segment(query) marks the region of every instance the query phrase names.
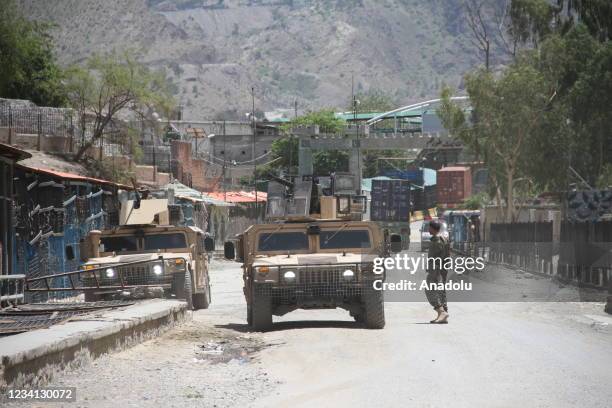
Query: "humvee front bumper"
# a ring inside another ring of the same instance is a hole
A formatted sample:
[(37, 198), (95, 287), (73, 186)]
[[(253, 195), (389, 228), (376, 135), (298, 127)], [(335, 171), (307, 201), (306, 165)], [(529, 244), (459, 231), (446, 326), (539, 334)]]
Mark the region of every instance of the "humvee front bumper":
[(180, 257), (134, 262), (104, 265), (86, 265), (80, 275), (81, 285), (81, 289), (111, 289), (135, 287), (143, 287), (152, 286), (166, 288), (170, 288), (172, 284), (174, 275), (178, 273), (182, 276), (185, 272), (186, 260)]
[(282, 300), (297, 301), (306, 299), (329, 298), (343, 298), (359, 296), (369, 290), (373, 290), (373, 281), (384, 280), (385, 275), (372, 273), (372, 263), (355, 263), (353, 264), (319, 265), (302, 265), (293, 267), (277, 266), (268, 268), (267, 272), (261, 273), (260, 268), (255, 270), (255, 295), (263, 295)]

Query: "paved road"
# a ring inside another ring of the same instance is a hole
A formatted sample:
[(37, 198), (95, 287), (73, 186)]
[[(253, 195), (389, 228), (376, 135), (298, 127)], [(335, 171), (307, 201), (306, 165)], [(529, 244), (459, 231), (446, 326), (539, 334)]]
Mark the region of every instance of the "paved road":
[(370, 331), (356, 325), (345, 311), (298, 311), (276, 319), (274, 330), (267, 333), (249, 333), (245, 321), (245, 307), (241, 287), (241, 272), (236, 263), (213, 261), (213, 304), (209, 310), (194, 312), (193, 321), (128, 350), (117, 352), (94, 361), (82, 360), (82, 366), (56, 375), (50, 385), (76, 385), (81, 406), (104, 407), (128, 406), (227, 407), (373, 407), (609, 407), (612, 400), (612, 317), (605, 314), (601, 303), (554, 302), (451, 303), (451, 319), (448, 325), (427, 325), (433, 313), (425, 302), (386, 302), (387, 327), (383, 330)]

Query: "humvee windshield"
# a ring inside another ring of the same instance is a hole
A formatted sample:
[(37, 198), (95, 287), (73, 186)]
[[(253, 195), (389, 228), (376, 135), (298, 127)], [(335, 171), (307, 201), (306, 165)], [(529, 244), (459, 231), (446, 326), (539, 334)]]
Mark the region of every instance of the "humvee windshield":
[(331, 249), (354, 248), (370, 248), (370, 236), (368, 230), (322, 230), (320, 234), (320, 238), (319, 240), (321, 249)]
[(100, 248), (101, 252), (116, 252), (137, 251), (137, 238), (133, 236), (112, 236), (110, 237), (101, 237), (100, 242)]
[(259, 235), (258, 246), (258, 251), (277, 251), (300, 250), (308, 250), (309, 246), (308, 235), (304, 232), (278, 232), (276, 233), (263, 233)]
[(175, 233), (171, 234), (166, 234), (144, 235), (144, 249), (147, 250), (170, 249), (186, 248), (187, 246), (186, 242), (185, 235), (181, 233)]
[(187, 247), (186, 238), (184, 234), (180, 233), (171, 233), (169, 234), (158, 234), (144, 235), (142, 242), (139, 242), (139, 238), (133, 235), (121, 236), (104, 236), (100, 238), (100, 252), (127, 252), (143, 250), (148, 251), (152, 250), (181, 249)]

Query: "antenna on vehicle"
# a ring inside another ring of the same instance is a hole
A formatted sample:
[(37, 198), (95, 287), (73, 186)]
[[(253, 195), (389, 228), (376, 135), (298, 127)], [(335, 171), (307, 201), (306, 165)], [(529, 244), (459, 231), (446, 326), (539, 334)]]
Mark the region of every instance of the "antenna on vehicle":
[(132, 206), (128, 215), (125, 221), (125, 225), (128, 225), (128, 222), (134, 209), (139, 209), (140, 207), (141, 201), (141, 197), (138, 191), (136, 181), (133, 177), (131, 180), (134, 190), (136, 196)]

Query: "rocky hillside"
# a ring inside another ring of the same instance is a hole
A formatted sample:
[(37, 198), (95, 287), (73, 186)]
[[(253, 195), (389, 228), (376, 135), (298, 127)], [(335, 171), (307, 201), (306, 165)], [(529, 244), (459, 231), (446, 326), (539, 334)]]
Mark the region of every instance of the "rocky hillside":
[(92, 53), (127, 48), (138, 54), (140, 59), (155, 68), (165, 67), (174, 82), (177, 100), (184, 106), (186, 118), (241, 117), (250, 109), (250, 88), (255, 85), (257, 108), (263, 110), (291, 107), (296, 98), (301, 109), (324, 107), (345, 108), (350, 97), (352, 72), (357, 91), (382, 90), (391, 94), (398, 103), (406, 103), (438, 95), (441, 84), (459, 84), (463, 73), (481, 61), (469, 38), (469, 33), (459, 0), (163, 0), (21, 0), (22, 11), (32, 18), (54, 22), (58, 56), (64, 64), (79, 62)]

